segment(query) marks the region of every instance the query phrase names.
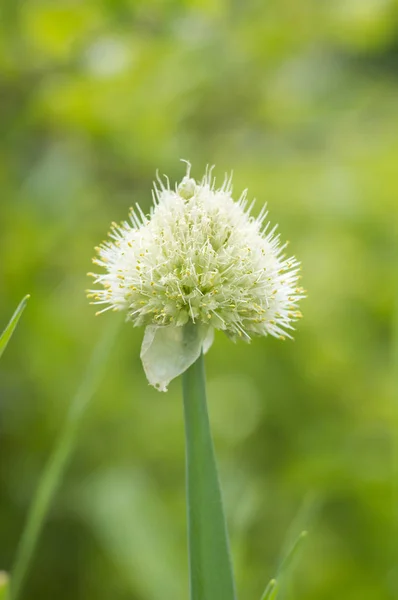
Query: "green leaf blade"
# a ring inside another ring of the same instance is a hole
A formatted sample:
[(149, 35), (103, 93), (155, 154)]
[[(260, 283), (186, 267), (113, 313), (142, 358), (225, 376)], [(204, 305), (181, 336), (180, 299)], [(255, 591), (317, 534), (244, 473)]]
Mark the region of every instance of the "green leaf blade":
[(290, 568), (298, 554), (301, 549), (303, 543), (308, 536), (308, 532), (304, 529), (298, 536), (292, 545), (287, 554), (283, 559), (278, 572), (278, 577), (281, 577), (288, 573)]
[(8, 324), (3, 332), (0, 337), (0, 357), (1, 357), (14, 331), (30, 297), (30, 295), (26, 295), (22, 300), (15, 311)]
[(278, 583), (276, 579), (271, 579), (268, 584), (261, 598), (261, 600), (272, 600), (277, 597), (276, 596), (278, 589)]
[(22, 591), (46, 517), (54, 497), (61, 483), (63, 475), (68, 464), (75, 447), (81, 421), (87, 408), (99, 385), (109, 356), (121, 324), (121, 319), (113, 319), (104, 330), (93, 350), (87, 365), (86, 371), (69, 408), (65, 421), (39, 480), (37, 488), (28, 511), (27, 518), (17, 550), (10, 581), (7, 591), (7, 600), (18, 600)]
[(305, 540), (308, 534), (307, 530), (303, 530), (295, 540), (283, 558), (279, 568), (278, 569), (276, 577), (270, 580), (260, 600), (276, 600), (281, 587), (290, 574), (291, 569), (304, 540)]
[(0, 600), (6, 600), (6, 597), (8, 592), (9, 582), (9, 578), (6, 572), (0, 571)]
[(236, 595), (226, 526), (207, 409), (205, 383), (204, 362), (203, 355), (183, 374), (183, 385), (186, 445), (187, 504), (190, 575), (190, 600), (236, 600)]

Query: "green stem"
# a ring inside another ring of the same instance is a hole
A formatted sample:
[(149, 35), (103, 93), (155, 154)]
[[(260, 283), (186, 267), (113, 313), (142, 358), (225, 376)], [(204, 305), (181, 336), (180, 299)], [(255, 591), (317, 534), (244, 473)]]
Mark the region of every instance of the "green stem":
[(53, 452), (49, 459), (39, 482), (37, 490), (31, 506), (29, 510), (26, 524), (18, 547), (9, 585), (9, 600), (17, 600), (21, 592), (39, 536), (43, 527), (44, 521), (69, 459), (74, 448), (80, 423), (87, 407), (100, 382), (109, 353), (120, 324), (119, 319), (113, 319), (94, 349), (84, 378), (70, 406), (64, 426)]
[(183, 375), (183, 387), (186, 445), (187, 510), (190, 578), (190, 600), (234, 600), (236, 596), (225, 520), (214, 452), (207, 409), (205, 383), (204, 359), (202, 353), (199, 358)]

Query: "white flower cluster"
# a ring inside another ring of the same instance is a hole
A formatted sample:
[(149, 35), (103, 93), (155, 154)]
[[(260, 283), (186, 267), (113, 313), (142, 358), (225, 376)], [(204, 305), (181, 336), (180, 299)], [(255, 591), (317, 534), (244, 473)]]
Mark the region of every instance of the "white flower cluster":
[[(175, 189), (159, 180), (154, 189), (154, 205), (149, 216), (145, 216), (139, 207), (131, 212), (131, 221), (113, 225), (109, 240), (96, 249), (99, 256), (93, 262), (105, 269), (105, 273), (92, 276), (102, 289), (88, 291), (95, 304), (106, 304), (101, 313), (109, 309), (126, 311), (128, 319), (136, 325), (148, 326), (141, 356), (157, 337), (172, 338), (176, 344), (182, 341), (182, 326), (195, 324), (202, 333), (196, 351), (200, 353), (202, 345), (208, 345), (214, 329), (223, 330), (231, 339), (241, 338), (249, 342), (251, 335), (271, 335), (284, 339), (295, 320), (301, 316), (296, 304), (303, 295), (303, 290), (297, 286), (299, 265), (294, 258), (285, 258), (283, 252), (286, 245), (280, 245), (279, 237), (268, 223), (264, 226), (267, 214), (264, 207), (257, 219), (250, 215), (252, 205), (247, 206), (246, 191), (236, 203), (232, 197), (231, 178), (225, 180), (221, 188), (216, 190), (209, 168), (200, 184), (190, 177), (190, 166), (188, 162), (187, 174)], [(149, 376), (150, 382), (163, 389), (169, 380), (167, 374), (161, 382)], [(156, 353), (156, 360), (161, 360), (162, 351)]]

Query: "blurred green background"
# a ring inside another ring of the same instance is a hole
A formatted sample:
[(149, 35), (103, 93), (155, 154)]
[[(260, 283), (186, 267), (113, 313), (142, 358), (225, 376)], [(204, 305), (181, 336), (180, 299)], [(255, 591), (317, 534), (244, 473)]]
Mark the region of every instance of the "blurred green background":
[[(191, 159), (194, 176), (200, 178), (207, 163), (215, 164), (218, 181), (233, 168), (236, 195), (246, 187), (258, 201), (256, 210), (268, 201), (270, 217), (303, 265), (303, 286), (309, 291), (294, 343), (264, 338), (234, 345), (220, 334), (207, 358), (209, 403), (241, 600), (259, 599), (291, 533), (304, 527), (310, 531), (284, 600), (386, 600), (398, 598), (398, 380), (398, 322), (394, 305), (397, 294), (398, 144), (398, 2), (394, 0), (251, 0), (247, 1), (3, 0), (0, 51), (1, 154), (0, 159), (0, 329), (26, 292), (33, 296), (0, 364), (0, 568), (9, 571), (38, 479), (61, 429), (70, 401), (83, 376), (92, 349), (114, 315), (109, 313), (96, 318), (85, 297), (94, 246), (104, 239), (111, 221), (125, 219), (129, 206), (138, 201), (147, 211), (156, 168), (178, 181), (186, 171), (179, 158)], [(184, 484), (184, 442), (180, 382), (172, 382), (167, 396), (148, 387), (138, 357), (143, 331), (126, 324), (118, 338), (99, 389), (84, 418), (77, 448), (46, 523), (23, 596), (25, 600), (184, 600), (188, 597)]]

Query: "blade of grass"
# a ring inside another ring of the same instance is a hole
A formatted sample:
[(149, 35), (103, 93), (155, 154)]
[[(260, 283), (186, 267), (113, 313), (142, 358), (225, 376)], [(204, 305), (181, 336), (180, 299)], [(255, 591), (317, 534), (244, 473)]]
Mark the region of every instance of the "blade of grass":
[(263, 594), (261, 600), (274, 600), (280, 592), (284, 592), (284, 584), (290, 573), (290, 568), (293, 561), (301, 547), (302, 543), (307, 535), (307, 531), (303, 529), (303, 526), (309, 526), (314, 527), (314, 522), (319, 511), (321, 503), (321, 500), (317, 493), (312, 492), (307, 494), (300, 508), (290, 526), (285, 539), (276, 571), (276, 576), (269, 582), (267, 587)]
[(277, 572), (276, 578), (270, 580), (260, 600), (274, 600), (277, 596), (282, 584), (289, 573), (291, 566), (301, 547), (303, 542), (308, 535), (308, 531), (302, 531), (294, 542), (289, 550), (282, 560)]
[(1, 357), (14, 331), (30, 297), (30, 295), (26, 295), (20, 303), (14, 313), (10, 321), (3, 332), (0, 337), (0, 357)]
[(17, 551), (13, 569), (12, 568), (9, 595), (9, 600), (17, 600), (21, 592), (39, 536), (43, 526), (45, 518), (58, 487), (74, 447), (80, 423), (83, 415), (101, 380), (106, 362), (120, 326), (120, 319), (113, 318), (109, 323), (94, 349), (83, 380), (71, 404), (62, 430), (56, 443), (54, 450), (47, 463), (40, 479), (36, 493), (28, 513), (27, 520)]
[(268, 584), (261, 599), (262, 600), (272, 600), (272, 598), (275, 598), (278, 590), (278, 584), (276, 579), (271, 579)]
[(397, 544), (398, 534), (398, 402), (397, 404), (398, 396), (398, 270), (395, 266), (398, 258), (398, 226), (394, 224), (393, 232), (393, 255), (395, 259), (393, 262), (394, 268), (392, 275), (394, 296), (394, 302), (391, 327), (391, 358), (390, 363), (392, 387), (392, 416), (393, 414), (391, 433), (391, 500), (392, 504), (391, 509), (392, 520), (391, 535), (391, 558), (393, 566), (392, 569), (395, 595), (398, 595), (397, 573), (398, 555), (398, 548)]
[(0, 600), (5, 600), (6, 598), (8, 588), (9, 580), (8, 576), (5, 572), (1, 571), (0, 572)]
[(225, 520), (208, 415), (206, 398), (204, 360), (202, 353), (199, 358), (183, 375), (183, 387), (186, 447), (187, 512), (190, 579), (190, 600), (234, 600), (236, 596)]
[(277, 573), (277, 579), (279, 579), (287, 573), (294, 560), (298, 553), (304, 541), (308, 534), (307, 530), (303, 530), (299, 535), (292, 545), (290, 549), (286, 555), (283, 559)]

